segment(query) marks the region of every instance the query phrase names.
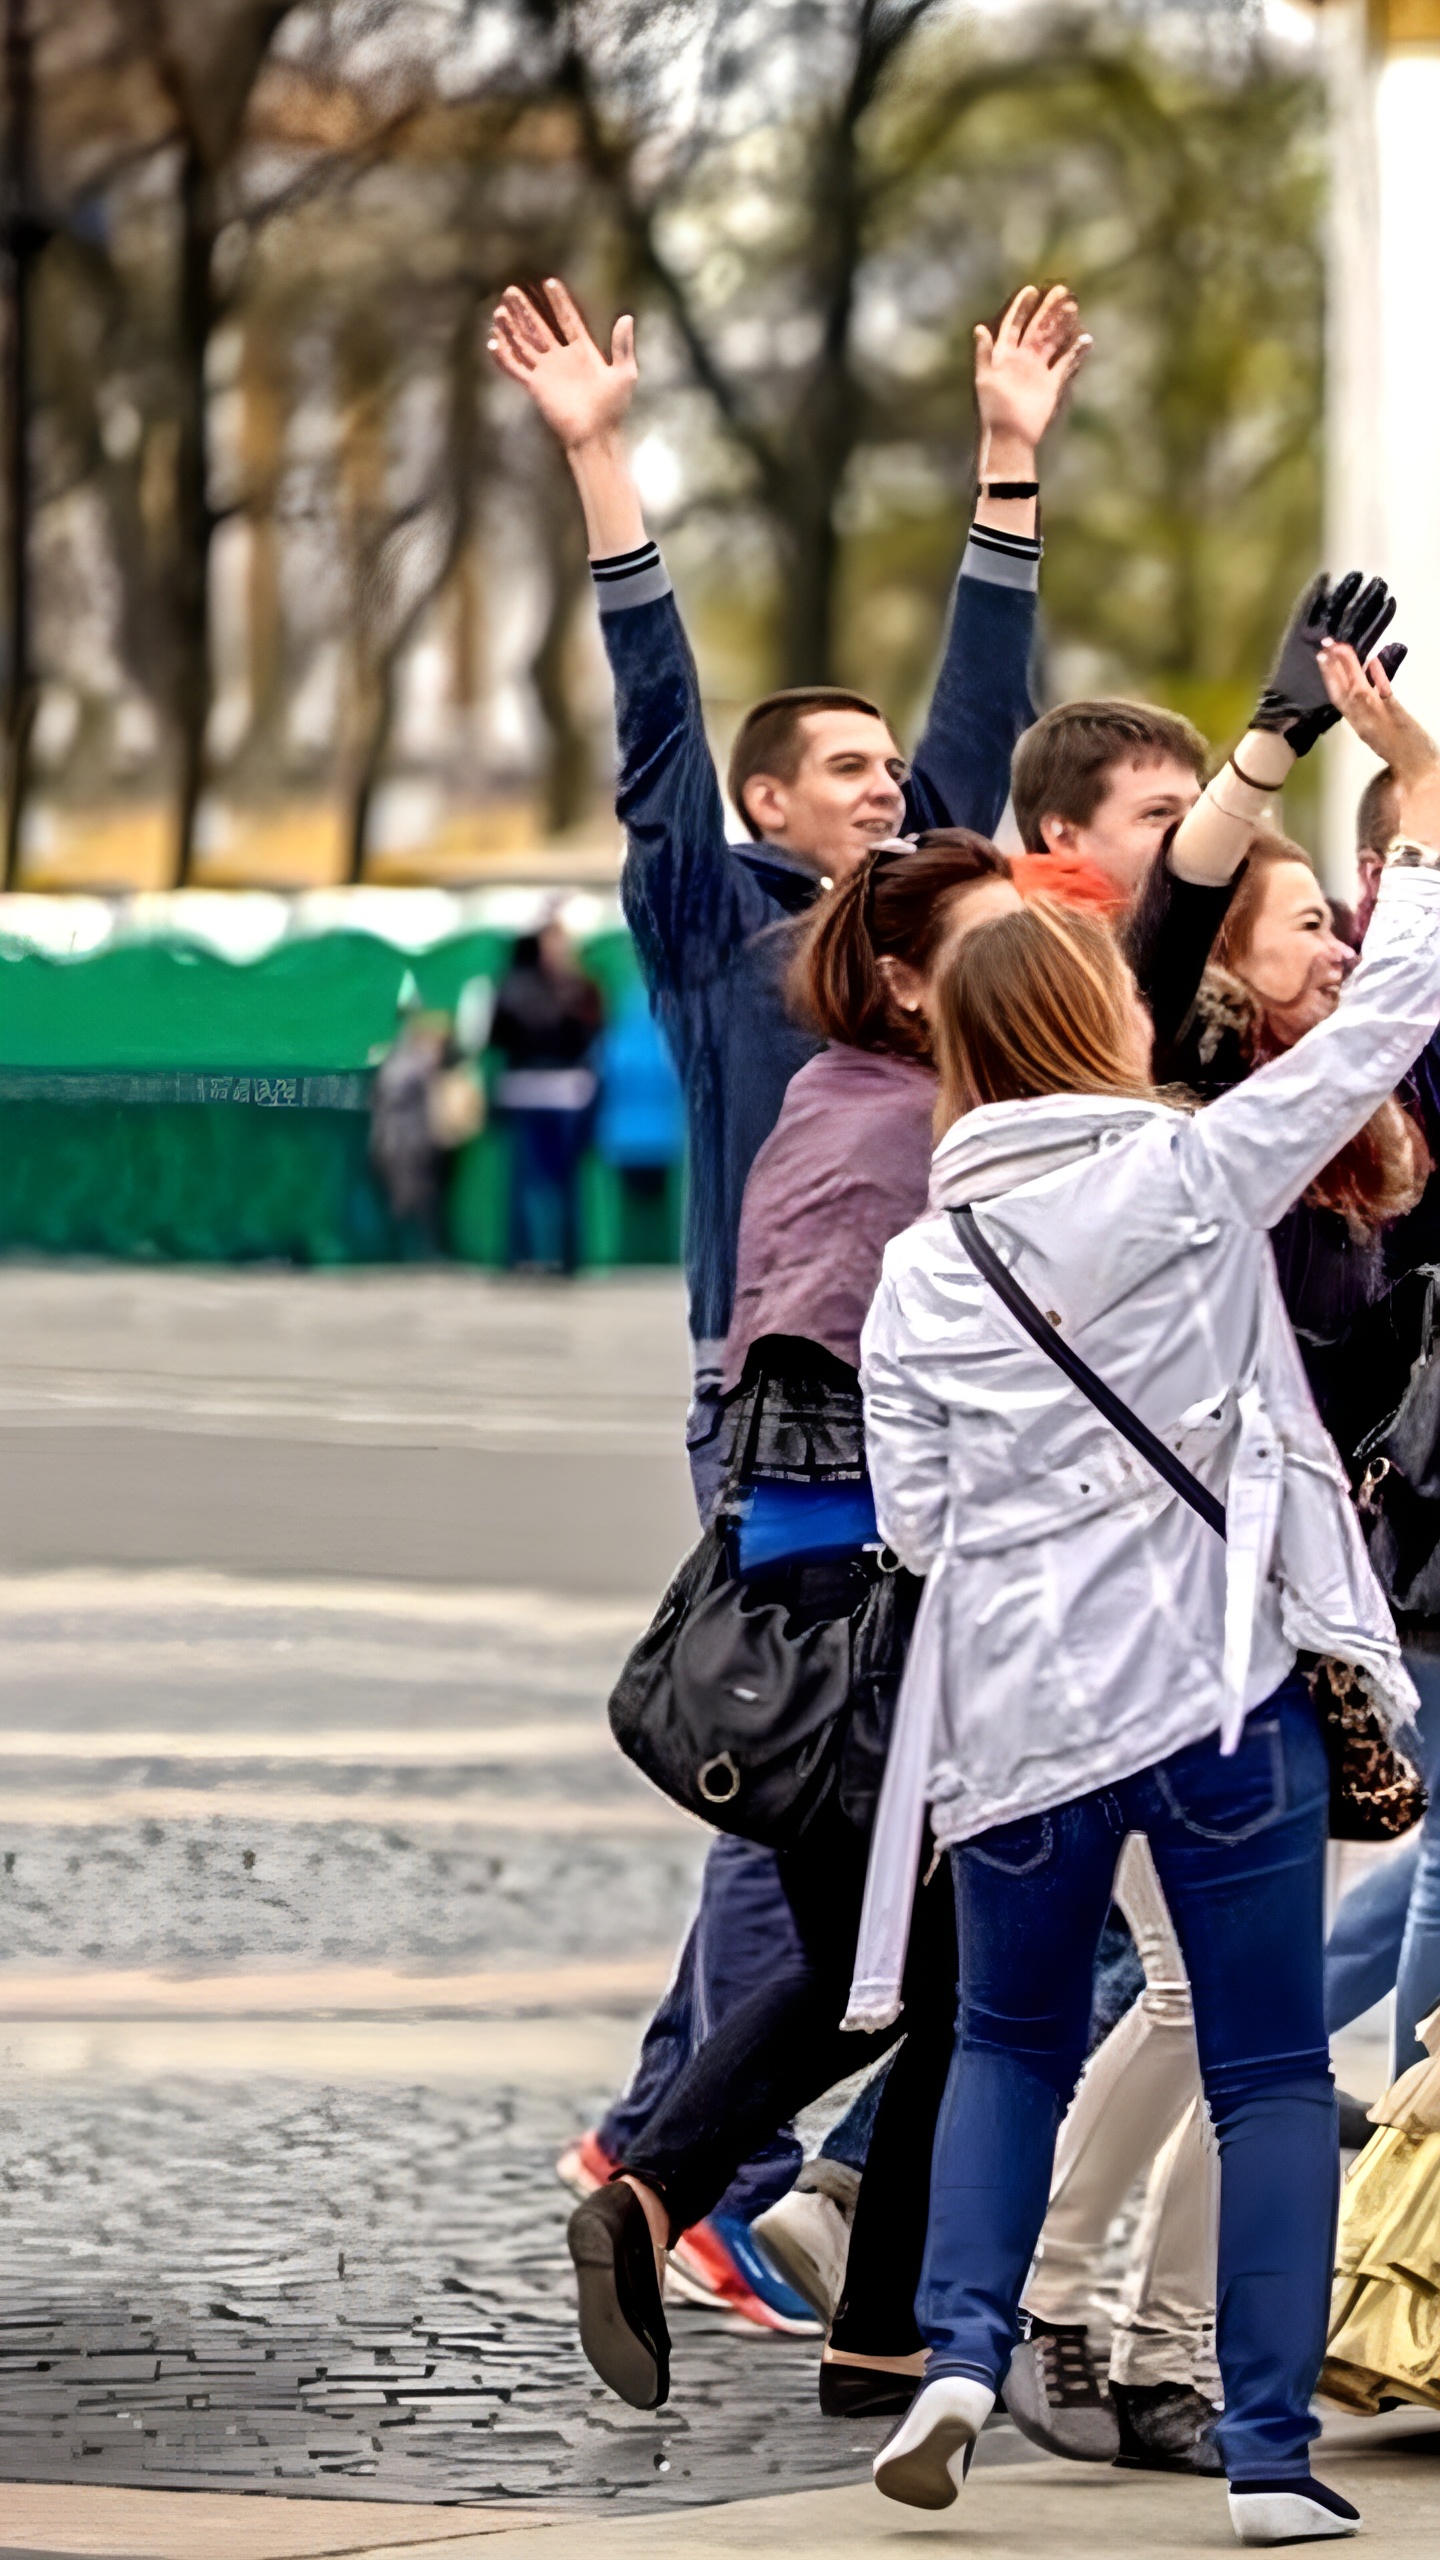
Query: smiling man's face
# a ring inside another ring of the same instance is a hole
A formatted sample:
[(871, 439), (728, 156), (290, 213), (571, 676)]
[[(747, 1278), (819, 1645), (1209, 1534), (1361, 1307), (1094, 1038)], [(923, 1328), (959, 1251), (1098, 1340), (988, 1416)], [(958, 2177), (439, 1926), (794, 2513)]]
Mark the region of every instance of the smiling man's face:
[(753, 774), (744, 787), (746, 810), (764, 838), (834, 881), (849, 875), (875, 843), (895, 836), (905, 817), (903, 787), (908, 768), (885, 721), (864, 713), (840, 708), (810, 711), (802, 722), (803, 746), (793, 781), (762, 773)]

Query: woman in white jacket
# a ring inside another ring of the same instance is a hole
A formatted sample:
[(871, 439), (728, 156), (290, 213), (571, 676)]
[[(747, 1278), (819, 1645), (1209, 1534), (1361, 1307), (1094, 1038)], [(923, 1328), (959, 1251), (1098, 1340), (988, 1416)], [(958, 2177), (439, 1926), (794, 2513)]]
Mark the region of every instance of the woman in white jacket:
[[(1014, 2347), (1021, 2293), (1046, 2208), (1054, 2139), (1084, 2056), (1093, 1958), (1123, 1837), (1147, 1834), (1191, 1975), (1203, 2079), (1223, 2158), (1217, 2343), (1227, 2403), (1218, 2431), (1242, 2543), (1352, 2533), (1356, 2512), (1309, 2475), (1310, 2398), (1323, 2356), (1337, 2177), (1336, 2127), (1322, 2003), (1322, 1897), (1329, 1767), (1296, 1653), (1336, 1654), (1362, 1667), (1381, 1712), (1403, 1727), (1415, 1701), (1331, 1444), (1318, 1421), (1277, 1284), (1267, 1231), (1394, 1087), (1440, 1019), (1440, 759), (1374, 668), (1330, 650), (1330, 691), (1400, 776), (1406, 848), (1391, 858), (1362, 962), (1332, 1020), (1203, 1113), (1180, 1112), (1150, 1088), (1148, 1023), (1113, 943), (1086, 920), (1034, 907), (981, 928), (957, 952), (940, 1011), (942, 1106), (951, 1123), (935, 1154), (931, 1215), (891, 1244), (862, 1345), (866, 1428), (881, 1534), (926, 1582), (877, 1823), (848, 2024), (893, 2021), (924, 1809), (953, 1866), (962, 1957), (961, 2027), (936, 2146), (929, 2243), (916, 2312), (929, 2350), (926, 2385), (875, 2466), (885, 2493), (927, 2507), (949, 2504)], [(948, 1212), (973, 1204), (983, 1236), (1063, 1337), (1225, 1506), (1223, 1542), (1031, 1340), (968, 1256)]]

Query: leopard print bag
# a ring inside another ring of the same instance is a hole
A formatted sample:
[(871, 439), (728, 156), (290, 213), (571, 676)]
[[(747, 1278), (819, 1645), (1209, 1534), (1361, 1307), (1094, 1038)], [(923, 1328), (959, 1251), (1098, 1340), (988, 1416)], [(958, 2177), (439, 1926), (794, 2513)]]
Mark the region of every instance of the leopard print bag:
[(1378, 1842), (1398, 1838), (1413, 1828), (1427, 1811), (1427, 1791), (1421, 1776), (1389, 1739), (1366, 1686), (1364, 1673), (1356, 1666), (1331, 1656), (1307, 1661), (1304, 1672), (1317, 1710), (1330, 1768), (1330, 1837), (1338, 1841)]

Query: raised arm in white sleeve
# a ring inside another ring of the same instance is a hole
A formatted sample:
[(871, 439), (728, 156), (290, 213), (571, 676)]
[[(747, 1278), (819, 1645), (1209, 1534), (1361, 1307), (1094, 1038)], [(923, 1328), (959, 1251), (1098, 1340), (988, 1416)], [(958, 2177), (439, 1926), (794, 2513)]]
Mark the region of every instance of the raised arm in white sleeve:
[(1299, 1200), (1311, 1182), (1393, 1091), (1440, 1023), (1440, 871), (1394, 867), (1385, 872), (1360, 963), (1333, 1013), (1286, 1052), (1182, 1125), (1172, 1140), (1192, 1189), (1216, 1214), (1259, 1229), (1270, 1229)]

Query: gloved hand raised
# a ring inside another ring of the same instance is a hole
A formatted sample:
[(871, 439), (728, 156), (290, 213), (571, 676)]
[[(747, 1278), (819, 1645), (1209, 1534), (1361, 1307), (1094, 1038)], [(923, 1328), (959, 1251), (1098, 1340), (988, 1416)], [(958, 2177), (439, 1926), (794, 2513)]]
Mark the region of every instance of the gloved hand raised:
[[(1322, 642), (1338, 642), (1353, 649), (1362, 666), (1367, 665), (1397, 608), (1385, 582), (1379, 576), (1362, 585), (1362, 572), (1349, 572), (1332, 587), (1323, 572), (1300, 597), (1250, 728), (1281, 733), (1298, 759), (1342, 716), (1327, 695), (1318, 655)], [(1393, 675), (1407, 653), (1403, 644), (1391, 643), (1377, 653), (1388, 677)]]

